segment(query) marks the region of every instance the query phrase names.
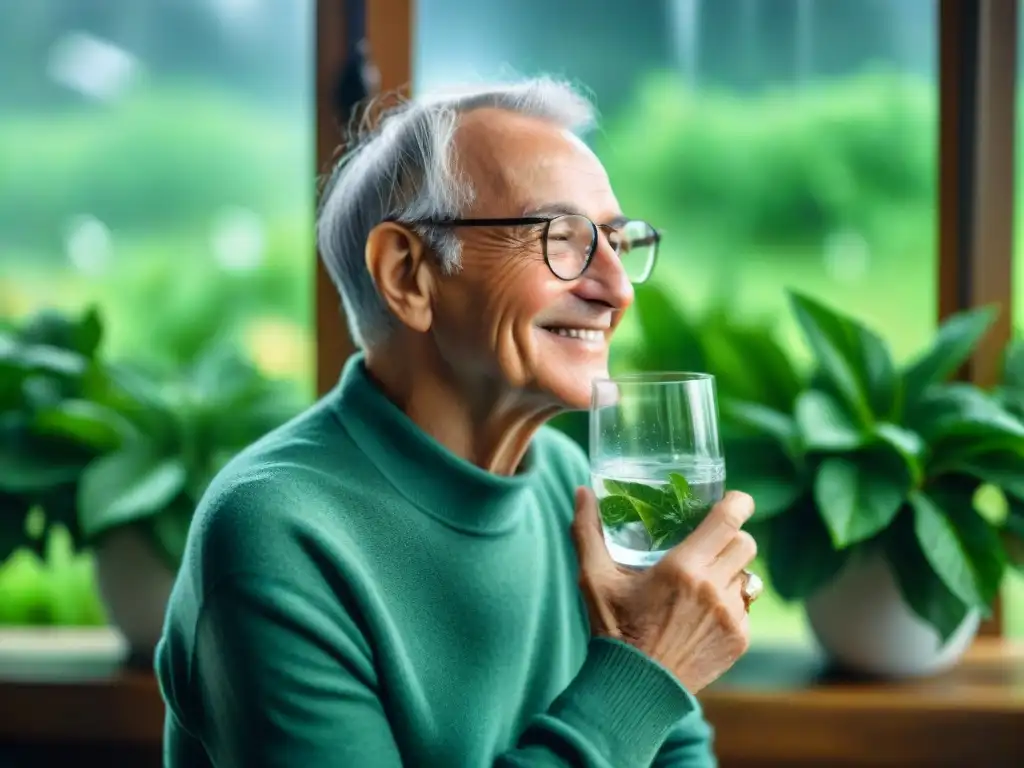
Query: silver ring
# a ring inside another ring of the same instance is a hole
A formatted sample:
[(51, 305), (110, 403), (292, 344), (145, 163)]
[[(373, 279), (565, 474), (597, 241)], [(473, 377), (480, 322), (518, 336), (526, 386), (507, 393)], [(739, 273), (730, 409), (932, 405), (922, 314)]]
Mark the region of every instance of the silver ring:
[(742, 589), (742, 595), (747, 608), (763, 593), (764, 587), (763, 580), (756, 574), (746, 569), (743, 570), (744, 577), (744, 581)]

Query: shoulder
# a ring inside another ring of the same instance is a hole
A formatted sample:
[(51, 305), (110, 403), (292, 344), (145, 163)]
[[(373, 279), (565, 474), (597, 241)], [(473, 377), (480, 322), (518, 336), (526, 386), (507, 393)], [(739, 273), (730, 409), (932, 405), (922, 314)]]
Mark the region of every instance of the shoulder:
[(326, 429), (324, 424), (302, 419), (239, 454), (214, 478), (195, 512), (184, 568), (202, 594), (226, 578), (256, 576), (269, 579), (294, 576), (302, 570), (301, 564), (322, 558), (329, 550), (336, 557), (349, 543), (345, 520), (358, 514), (371, 495), (372, 471), (365, 458), (340, 428)]

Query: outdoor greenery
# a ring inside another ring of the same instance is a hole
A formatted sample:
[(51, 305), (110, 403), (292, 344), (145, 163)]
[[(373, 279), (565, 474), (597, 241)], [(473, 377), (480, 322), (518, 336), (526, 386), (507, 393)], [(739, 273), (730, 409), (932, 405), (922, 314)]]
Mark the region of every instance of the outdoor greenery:
[[(906, 361), (935, 332), (936, 90), (933, 82), (879, 71), (756, 93), (691, 92), (673, 75), (652, 73), (629, 102), (608, 117), (594, 141), (626, 212), (649, 220), (665, 232), (655, 283), (644, 287), (616, 342), (614, 368), (707, 370), (717, 374), (720, 395), (791, 414), (813, 359), (785, 305), (787, 287), (848, 310), (884, 334), (897, 364)], [(0, 208), (5, 277), (0, 289), (0, 317), (22, 320), (48, 304), (78, 314), (94, 304), (103, 320), (103, 358), (150, 371), (162, 382), (180, 382), (212, 337), (240, 351), (265, 377), (290, 381), (303, 401), (313, 397), (312, 121), (235, 100), (228, 94), (178, 85), (96, 110), (21, 112), (0, 123), (0, 200), (21, 202)], [(101, 622), (78, 529), (69, 527), (46, 516), (50, 530), (31, 539), (0, 567), (0, 622)], [(67, 224), (87, 215), (102, 223), (101, 235), (75, 241)], [(559, 423), (580, 439), (586, 422), (573, 413)], [(767, 618), (777, 604), (767, 595), (758, 608)], [(799, 611), (779, 610), (791, 628)]]
[[(47, 305), (77, 310), (91, 303), (101, 307), (106, 322), (106, 349), (113, 358), (172, 365), (193, 358), (207, 338), (226, 336), (240, 344), (265, 367), (300, 382), (312, 394), (312, 354), (313, 194), (311, 129), (289, 118), (218, 93), (171, 89), (119, 103), (101, 111), (6, 116), (0, 127), (0, 201), (0, 229), (4, 241), (3, 264), (16, 279), (0, 283), (0, 317), (21, 317)], [(48, 151), (27, 151), (36, 145)]]

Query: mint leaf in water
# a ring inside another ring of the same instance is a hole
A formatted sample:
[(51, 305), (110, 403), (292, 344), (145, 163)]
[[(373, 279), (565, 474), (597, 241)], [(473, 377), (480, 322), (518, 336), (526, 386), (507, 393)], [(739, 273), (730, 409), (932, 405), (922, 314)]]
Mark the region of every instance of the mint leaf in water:
[(666, 491), (671, 491), (679, 505), (683, 506), (687, 505), (694, 500), (694, 496), (688, 481), (681, 474), (675, 473), (669, 473), (669, 485)]
[(669, 478), (670, 486), (673, 490), (682, 520), (699, 522), (705, 515), (709, 506), (694, 494), (687, 480), (681, 475), (677, 473), (670, 473)]
[(600, 500), (599, 505), (601, 517), (605, 524), (611, 526), (620, 525), (631, 522), (637, 522), (641, 520), (634, 498), (626, 495), (611, 495)]
[(611, 494), (600, 501), (600, 510), (602, 519), (606, 525), (615, 526), (633, 522), (641, 522), (652, 540), (652, 549), (658, 549), (678, 543), (698, 525), (705, 515), (708, 506), (695, 496), (687, 480), (679, 473), (669, 473), (668, 484), (661, 489), (640, 483), (623, 481), (605, 480), (604, 485)]
[(655, 507), (661, 507), (664, 503), (662, 490), (642, 483), (611, 480), (605, 480), (604, 484), (609, 493), (633, 498)]

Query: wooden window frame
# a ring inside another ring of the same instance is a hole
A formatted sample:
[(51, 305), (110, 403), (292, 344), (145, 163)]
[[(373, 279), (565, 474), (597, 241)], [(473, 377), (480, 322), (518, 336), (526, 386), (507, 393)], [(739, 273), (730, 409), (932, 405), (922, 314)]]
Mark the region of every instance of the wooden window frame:
[[(316, 25), (316, 173), (319, 178), (328, 173), (341, 148), (343, 132), (334, 97), (335, 88), (348, 54), (345, 8), (348, 0), (317, 0)], [(412, 76), (413, 0), (365, 0), (365, 42), (380, 76), (379, 90), (384, 93), (409, 93)], [(343, 365), (354, 349), (336, 290), (317, 253), (315, 285), (316, 369), (317, 393), (322, 395), (334, 386)]]
[[(1018, 15), (1018, 0), (939, 0), (939, 93), (938, 320), (960, 311), (993, 303), (1001, 307), (996, 324), (960, 375), (964, 379), (985, 387), (996, 385), (1000, 376), (1002, 351), (1012, 335), (1013, 313), (1014, 168)], [(1001, 605), (997, 602), (992, 617), (982, 625), (981, 635), (1002, 635), (1003, 624)]]
[[(998, 381), (1002, 351), (1012, 334), (1014, 170), (1018, 0), (938, 0), (939, 84), (937, 311), (939, 321), (958, 311), (992, 303), (1003, 307), (994, 327), (960, 376), (985, 387)], [(318, 176), (327, 172), (336, 157), (341, 137), (333, 96), (334, 86), (346, 59), (344, 0), (317, 0), (316, 109), (316, 159)], [(379, 73), (382, 92), (407, 91), (412, 78), (412, 44), (414, 24), (414, 0), (376, 0), (366, 1), (365, 36)], [(316, 272), (317, 389), (321, 395), (334, 385), (343, 364), (353, 350), (335, 289), (318, 258)], [(998, 603), (992, 619), (982, 626), (982, 635), (1001, 634), (1001, 613)]]

